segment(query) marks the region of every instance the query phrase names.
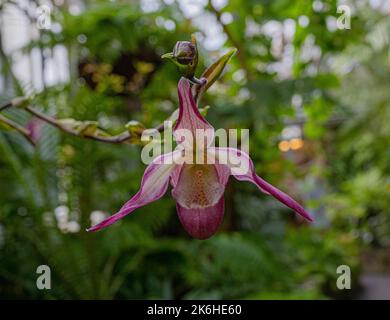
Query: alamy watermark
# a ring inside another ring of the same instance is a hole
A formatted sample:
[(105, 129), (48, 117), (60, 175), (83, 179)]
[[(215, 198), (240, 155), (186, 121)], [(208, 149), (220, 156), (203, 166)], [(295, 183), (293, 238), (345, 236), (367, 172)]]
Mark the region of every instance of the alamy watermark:
[(47, 5), (41, 5), (37, 7), (36, 12), (36, 27), (41, 30), (49, 30), (51, 27), (51, 8)]
[[(249, 171), (250, 167), (249, 150), (249, 129), (220, 129), (216, 130), (212, 129), (197, 129), (193, 131), (185, 128), (172, 131), (172, 121), (165, 121), (164, 126), (165, 130), (162, 133), (155, 129), (150, 129), (144, 130), (141, 137), (141, 141), (146, 143), (141, 152), (141, 159), (144, 164), (149, 165), (152, 161), (156, 164), (222, 164), (228, 165), (238, 173), (245, 174)], [(177, 141), (175, 147), (172, 137)]]
[(39, 265), (36, 270), (36, 273), (39, 274), (36, 281), (36, 287), (40, 290), (50, 290), (51, 288), (51, 270), (49, 266), (47, 265)]
[(337, 267), (336, 272), (339, 275), (336, 282), (336, 285), (339, 290), (347, 290), (351, 289), (351, 270), (349, 266), (347, 265), (341, 265)]
[(351, 29), (351, 8), (347, 5), (339, 5), (337, 8), (337, 13), (340, 14), (342, 14), (338, 17), (337, 22), (337, 28), (342, 30), (347, 29)]

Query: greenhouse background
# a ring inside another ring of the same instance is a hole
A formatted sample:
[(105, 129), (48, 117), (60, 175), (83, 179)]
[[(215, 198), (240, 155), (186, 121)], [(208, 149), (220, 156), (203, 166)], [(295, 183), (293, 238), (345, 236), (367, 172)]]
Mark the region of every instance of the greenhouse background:
[[(198, 74), (231, 48), (238, 48), (221, 77), (204, 95), (200, 107), (209, 107), (206, 118), (216, 128), (250, 128), (250, 154), (260, 175), (301, 202), (315, 219), (310, 224), (268, 195), (260, 194), (255, 186), (230, 179), (225, 196), (225, 217), (222, 227), (214, 237), (202, 241), (191, 238), (180, 225), (173, 200), (169, 195), (138, 210), (106, 230), (88, 234), (85, 229), (113, 213), (138, 190), (145, 167), (140, 158), (141, 143), (107, 144), (65, 134), (33, 116), (22, 108), (0, 108), (0, 299), (390, 299), (390, 0), (335, 1), (175, 0), (110, 1), (64, 0), (2, 0), (0, 4), (0, 107), (17, 97), (28, 97), (35, 109), (57, 118), (99, 122), (99, 128), (113, 135), (121, 133), (131, 119), (148, 128), (157, 127), (178, 108), (177, 84), (182, 72), (173, 64), (161, 59), (161, 55), (171, 51), (177, 41), (188, 40), (196, 34), (200, 57)], [(39, 265), (48, 265), (51, 271), (51, 290), (39, 290), (36, 284)], [(351, 289), (337, 287), (341, 265), (351, 271)], [(30, 131), (35, 147), (21, 133), (4, 123), (5, 118)]]

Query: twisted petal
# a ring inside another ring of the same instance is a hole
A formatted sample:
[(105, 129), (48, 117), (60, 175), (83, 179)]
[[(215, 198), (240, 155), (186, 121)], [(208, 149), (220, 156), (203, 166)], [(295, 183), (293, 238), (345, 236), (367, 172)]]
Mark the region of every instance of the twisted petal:
[(248, 181), (253, 183), (264, 193), (271, 195), (306, 219), (312, 222), (312, 219), (302, 206), (289, 196), (264, 180), (257, 175), (252, 161), (246, 152), (233, 148), (209, 148), (209, 153), (217, 159), (218, 163), (222, 163), (230, 168), (230, 174), (240, 181)]
[(132, 212), (136, 209), (156, 200), (157, 200), (163, 196), (168, 188), (170, 176), (176, 165), (172, 159), (178, 155), (177, 151), (172, 153), (169, 153), (156, 157), (146, 169), (144, 173), (139, 191), (126, 203), (123, 206), (117, 213), (111, 216), (100, 223), (88, 229), (87, 231), (97, 231), (110, 225)]

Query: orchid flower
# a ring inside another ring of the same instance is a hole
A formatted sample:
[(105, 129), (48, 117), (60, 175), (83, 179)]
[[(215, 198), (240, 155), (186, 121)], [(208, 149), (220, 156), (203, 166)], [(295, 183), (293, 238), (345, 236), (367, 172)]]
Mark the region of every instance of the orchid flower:
[[(179, 218), (185, 230), (193, 237), (199, 239), (205, 239), (215, 234), (221, 224), (224, 213), (224, 191), (230, 175), (234, 176), (238, 181), (248, 181), (254, 184), (263, 192), (272, 196), (292, 209), (306, 219), (312, 221), (309, 215), (302, 206), (286, 194), (264, 180), (257, 175), (252, 161), (246, 153), (234, 148), (213, 147), (209, 142), (214, 138), (214, 129), (201, 115), (196, 105), (191, 90), (190, 83), (186, 78), (181, 78), (178, 85), (178, 90), (180, 106), (178, 119), (173, 130), (174, 136), (178, 144), (185, 145), (185, 154), (183, 157), (183, 149), (176, 149), (170, 153), (166, 153), (157, 157), (149, 164), (144, 173), (139, 191), (115, 214), (87, 230), (96, 231), (109, 226), (138, 208), (157, 200), (165, 194), (170, 183), (173, 189), (172, 195), (176, 202), (176, 207)], [(183, 142), (181, 130), (188, 130), (194, 138), (197, 130), (205, 130), (208, 143), (204, 144)], [(214, 159), (214, 161), (188, 162), (188, 155), (192, 156), (193, 152), (200, 148), (204, 149), (204, 159)], [(236, 164), (243, 162), (247, 164), (244, 168)]]

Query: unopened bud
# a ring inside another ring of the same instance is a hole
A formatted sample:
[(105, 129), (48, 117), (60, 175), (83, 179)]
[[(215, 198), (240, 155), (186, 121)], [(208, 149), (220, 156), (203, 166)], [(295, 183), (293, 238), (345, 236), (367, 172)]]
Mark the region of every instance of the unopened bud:
[(17, 97), (11, 100), (12, 107), (13, 106), (19, 108), (25, 108), (30, 104), (30, 100), (28, 98), (24, 97)]
[(175, 46), (173, 50), (173, 58), (175, 58), (179, 63), (183, 65), (187, 65), (191, 63), (196, 57), (197, 52), (196, 51), (196, 46), (192, 43), (188, 41), (178, 41)]
[(178, 66), (182, 73), (184, 77), (190, 79), (194, 77), (195, 73), (198, 63), (198, 52), (197, 48), (196, 39), (193, 34), (191, 41), (178, 41), (175, 45), (173, 52), (167, 53), (161, 56), (163, 59), (167, 59), (171, 60), (174, 64)]
[(81, 122), (71, 118), (66, 118), (62, 119), (58, 119), (57, 122), (62, 128), (69, 130), (76, 130), (79, 126), (81, 123)]
[(84, 121), (78, 126), (77, 130), (80, 135), (89, 136), (95, 135), (96, 132), (98, 128), (98, 122), (94, 121)]
[(135, 135), (140, 136), (145, 128), (144, 127), (140, 122), (134, 120), (130, 120), (125, 126), (129, 133), (134, 136)]

